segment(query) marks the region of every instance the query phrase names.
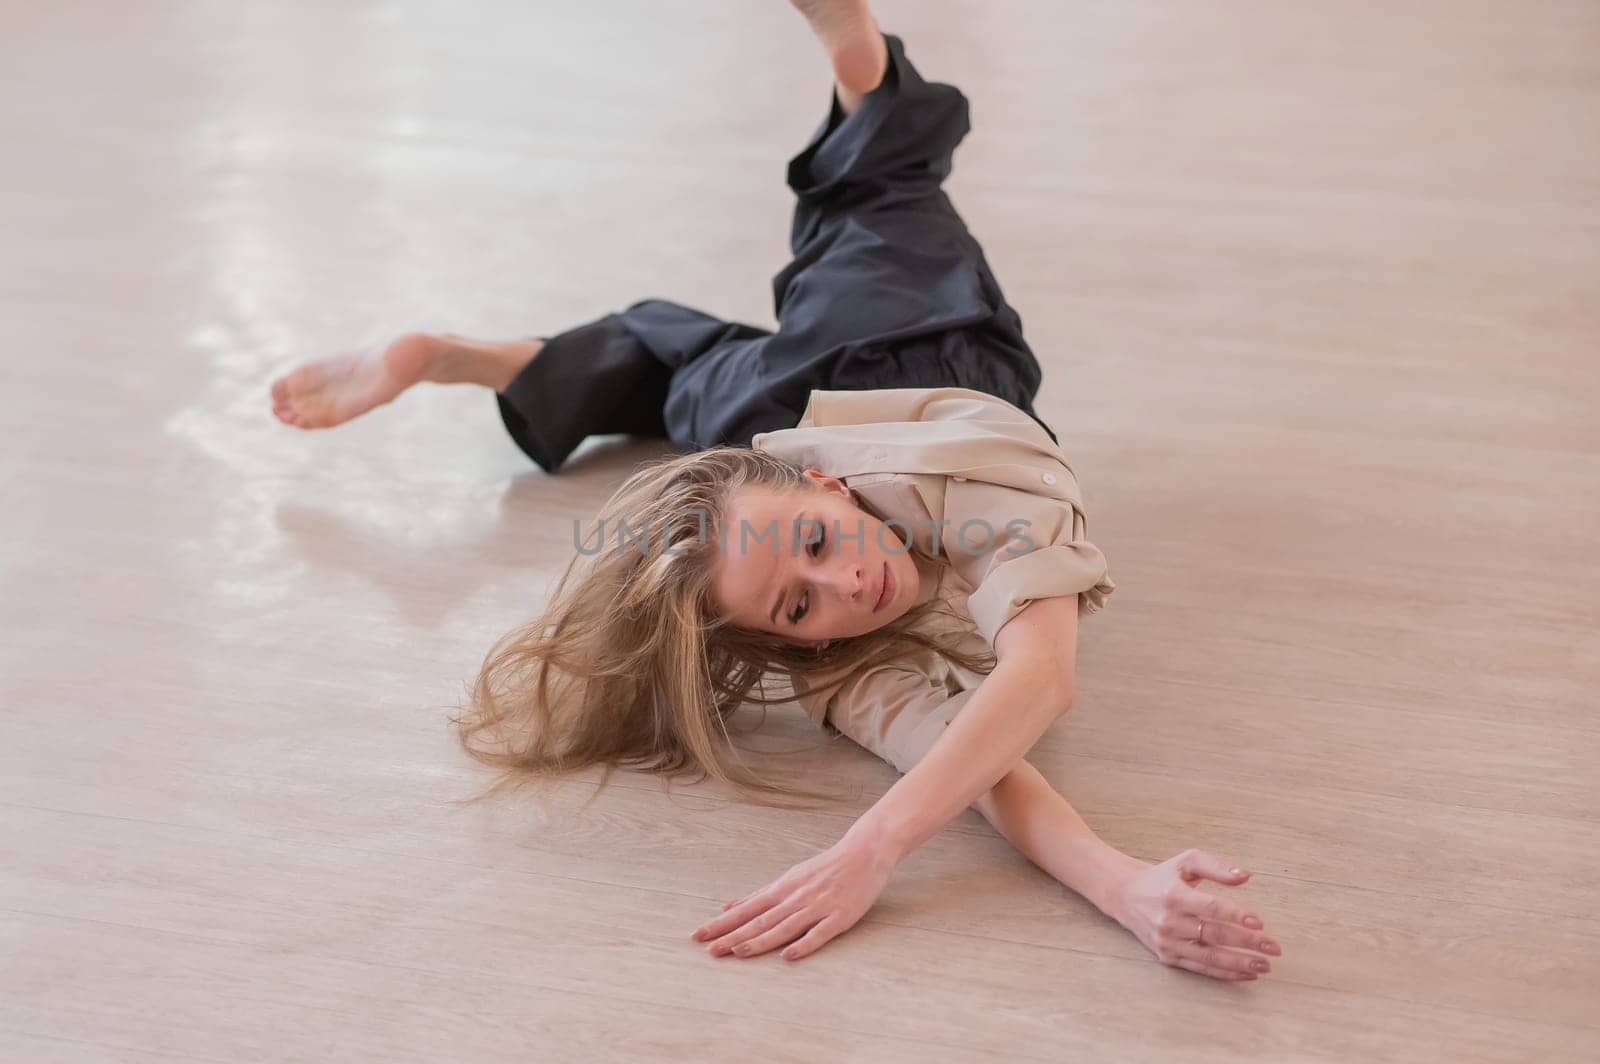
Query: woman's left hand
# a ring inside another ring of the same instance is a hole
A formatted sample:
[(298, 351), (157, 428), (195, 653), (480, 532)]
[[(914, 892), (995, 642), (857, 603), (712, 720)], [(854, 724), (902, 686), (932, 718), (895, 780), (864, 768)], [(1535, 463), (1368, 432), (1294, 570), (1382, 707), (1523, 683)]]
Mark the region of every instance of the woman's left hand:
[(879, 896), (898, 862), (884, 848), (848, 835), (831, 848), (791, 868), (773, 883), (741, 900), (724, 905), (724, 914), (699, 927), (691, 937), (697, 941), (711, 941), (707, 951), (714, 957), (731, 952), (740, 957), (753, 957), (792, 942), (782, 954), (788, 960), (803, 958), (857, 923)]
[(1252, 980), (1272, 969), (1266, 955), (1281, 956), (1281, 947), (1264, 932), (1261, 916), (1236, 902), (1195, 888), (1202, 879), (1230, 886), (1243, 885), (1251, 873), (1204, 851), (1190, 848), (1155, 866), (1135, 859), (1136, 870), (1121, 882), (1107, 911), (1164, 963), (1226, 981)]

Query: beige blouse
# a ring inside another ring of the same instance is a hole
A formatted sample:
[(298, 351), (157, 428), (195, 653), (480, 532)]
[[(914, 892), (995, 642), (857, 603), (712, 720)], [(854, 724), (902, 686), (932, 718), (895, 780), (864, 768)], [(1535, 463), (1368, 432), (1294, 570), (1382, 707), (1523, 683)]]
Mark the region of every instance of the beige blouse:
[[(963, 640), (966, 648), (992, 646), (1001, 627), (1034, 599), (1077, 594), (1080, 616), (1099, 611), (1115, 588), (1102, 552), (1088, 540), (1078, 480), (1057, 444), (1027, 413), (997, 397), (961, 387), (814, 391), (797, 427), (755, 435), (753, 447), (841, 479), (869, 510), (922, 550), (950, 563), (940, 567), (936, 592), (958, 613), (955, 621), (935, 617), (926, 623)], [(813, 720), (837, 729), (905, 773), (923, 757), (984, 678), (926, 651), (865, 669), (855, 680), (826, 683), (798, 701)], [(795, 678), (811, 684), (827, 678)]]

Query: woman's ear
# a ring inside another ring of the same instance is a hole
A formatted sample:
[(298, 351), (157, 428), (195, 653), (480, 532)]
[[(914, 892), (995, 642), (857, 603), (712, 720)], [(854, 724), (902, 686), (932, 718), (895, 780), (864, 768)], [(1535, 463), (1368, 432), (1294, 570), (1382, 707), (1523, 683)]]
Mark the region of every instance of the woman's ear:
[(819, 470), (811, 468), (804, 470), (804, 475), (812, 481), (814, 485), (841, 495), (849, 495), (849, 490), (842, 480), (823, 473)]

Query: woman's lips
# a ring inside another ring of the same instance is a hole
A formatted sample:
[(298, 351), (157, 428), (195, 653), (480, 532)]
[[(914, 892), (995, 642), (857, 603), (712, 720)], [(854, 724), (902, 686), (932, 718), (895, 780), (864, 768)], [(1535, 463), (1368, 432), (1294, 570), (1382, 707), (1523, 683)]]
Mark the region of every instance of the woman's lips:
[(883, 578), (878, 599), (873, 608), (874, 613), (880, 611), (892, 595), (894, 588), (893, 577), (889, 567), (885, 561), (883, 569)]

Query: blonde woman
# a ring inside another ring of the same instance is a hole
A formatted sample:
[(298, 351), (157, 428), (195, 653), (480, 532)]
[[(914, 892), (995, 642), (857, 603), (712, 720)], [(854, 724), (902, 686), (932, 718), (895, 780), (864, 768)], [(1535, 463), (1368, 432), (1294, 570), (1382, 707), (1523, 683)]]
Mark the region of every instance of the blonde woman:
[(1193, 848), (1153, 865), (1101, 841), (1024, 755), (1073, 702), (1078, 619), (1101, 609), (1115, 588), (1102, 553), (1088, 538), (1079, 485), (1051, 430), (1031, 408), (1041, 371), (979, 248), (940, 187), (968, 125), (967, 99), (955, 87), (923, 81), (896, 37), (883, 35), (863, 2), (797, 2), (832, 59), (836, 85), (827, 118), (787, 169), (795, 199), (791, 262), (774, 279), (779, 327), (774, 333), (655, 299), (544, 339), (496, 342), (415, 333), (378, 349), (305, 364), (272, 385), (273, 409), (282, 422), (306, 429), (338, 425), (425, 380), (492, 387), (505, 429), (534, 462), (553, 474), (588, 435), (618, 433), (667, 437), (681, 453), (643, 465), (607, 501), (540, 615), (491, 649), (459, 729), (465, 750), (504, 773), (488, 793), (593, 767), (700, 773), (770, 805), (820, 795), (764, 779), (738, 759), (726, 722), (741, 704), (797, 701), (818, 725), (847, 735), (904, 774), (834, 845), (724, 909), (692, 934), (714, 955), (804, 957), (855, 924), (874, 903), (900, 861), (970, 804), (1038, 866), (1118, 920), (1163, 962), (1223, 980), (1254, 980), (1280, 951), (1254, 911), (1196, 887), (1201, 879), (1238, 886), (1250, 873)]

